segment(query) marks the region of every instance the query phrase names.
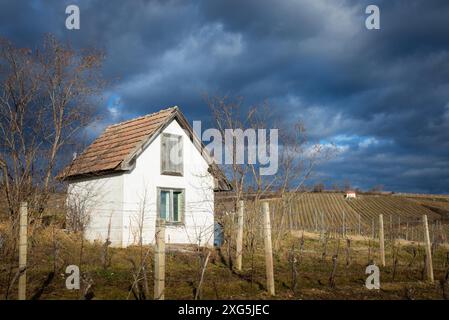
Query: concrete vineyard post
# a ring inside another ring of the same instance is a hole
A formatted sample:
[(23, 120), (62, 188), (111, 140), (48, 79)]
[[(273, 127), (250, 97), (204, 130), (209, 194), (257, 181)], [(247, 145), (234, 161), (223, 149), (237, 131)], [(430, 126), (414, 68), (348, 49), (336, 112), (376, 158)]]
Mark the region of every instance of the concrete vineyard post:
[(242, 253), (243, 239), (244, 217), (244, 201), (240, 200), (242, 201), (239, 201), (238, 212), (238, 227), (236, 241), (236, 269), (241, 272), (242, 266)]
[(265, 253), (266, 270), (267, 284), (267, 289), (270, 295), (274, 296), (275, 294), (274, 280), (273, 261), (272, 250), (271, 231), (271, 227), (269, 209), (269, 205), (267, 201), (263, 201), (262, 206), (264, 239)]
[(164, 300), (165, 282), (165, 221), (162, 219), (157, 219), (156, 222), (155, 236), (156, 244), (155, 249), (154, 272), (154, 300)]
[(385, 266), (385, 252), (384, 233), (384, 227), (383, 216), (381, 213), (379, 216), (379, 233), (380, 251), (381, 264), (384, 268)]
[(425, 240), (426, 260), (426, 262), (427, 280), (433, 283), (434, 281), (433, 267), (432, 258), (431, 247), (429, 231), (427, 215), (423, 215), (423, 223)]
[(27, 208), (27, 202), (22, 202), (20, 208), (20, 220), (19, 225), (20, 223), (19, 236), (19, 271), (20, 273), (18, 285), (18, 300), (26, 300), (26, 287), (27, 277), (26, 273), (27, 263)]

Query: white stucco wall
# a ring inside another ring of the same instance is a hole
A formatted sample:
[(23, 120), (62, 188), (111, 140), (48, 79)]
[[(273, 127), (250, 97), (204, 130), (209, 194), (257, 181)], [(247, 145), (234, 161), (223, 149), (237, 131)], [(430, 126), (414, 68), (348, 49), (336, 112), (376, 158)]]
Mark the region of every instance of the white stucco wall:
[(213, 245), (213, 227), (214, 221), (213, 210), (214, 206), (213, 177), (207, 172), (208, 164), (175, 119), (166, 128), (163, 132), (173, 134), (182, 135), (184, 163), (184, 172), (183, 176), (160, 175), (160, 161), (161, 139), (160, 134), (137, 159), (135, 168), (124, 175), (123, 241), (124, 246), (138, 242), (138, 223), (143, 211), (144, 217), (143, 239), (145, 243), (152, 243), (154, 239), (155, 222), (157, 217), (157, 188), (185, 188), (185, 207), (184, 226), (166, 226), (166, 241), (172, 243), (181, 243), (204, 244)]
[(115, 175), (104, 177), (79, 180), (69, 183), (67, 203), (69, 208), (74, 208), (82, 215), (85, 214), (89, 216), (89, 222), (86, 229), (85, 234), (86, 239), (92, 241), (97, 240), (104, 242), (107, 238), (110, 231), (109, 238), (113, 246), (122, 246), (123, 224), (123, 175)]
[(157, 210), (157, 188), (180, 188), (185, 189), (185, 212), (183, 225), (167, 225), (166, 230), (166, 243), (213, 245), (214, 216), (213, 211), (214, 206), (213, 177), (207, 172), (208, 164), (175, 119), (166, 128), (163, 132), (183, 136), (184, 175), (180, 176), (160, 175), (160, 160), (161, 138), (159, 134), (137, 159), (133, 170), (119, 175), (111, 176), (104, 176), (70, 183), (68, 201), (76, 201), (84, 195), (87, 199), (91, 194), (95, 195), (87, 206), (91, 218), (86, 233), (86, 239), (103, 241), (107, 238), (109, 219), (111, 219), (111, 231), (110, 238), (113, 246), (126, 246), (139, 243), (140, 223), (143, 222), (143, 243), (154, 243), (155, 222), (158, 215)]

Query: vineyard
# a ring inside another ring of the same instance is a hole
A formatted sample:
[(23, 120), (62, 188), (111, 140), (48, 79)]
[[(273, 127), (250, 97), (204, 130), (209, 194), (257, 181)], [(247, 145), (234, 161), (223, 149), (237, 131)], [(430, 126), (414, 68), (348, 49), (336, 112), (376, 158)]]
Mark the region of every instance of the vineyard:
[[(377, 233), (378, 225), (378, 220), (380, 213), (384, 216), (386, 227), (386, 233), (391, 237), (394, 233), (402, 238), (419, 240), (422, 216), (427, 215), (430, 224), (431, 232), (440, 233), (446, 238), (447, 236), (444, 224), (449, 216), (449, 203), (445, 197), (434, 199), (430, 196), (413, 197), (377, 194), (358, 194), (355, 199), (345, 199), (344, 193), (328, 192), (320, 192), (318, 193), (304, 193), (289, 195), (287, 200), (279, 198), (272, 200), (272, 218), (276, 227), (281, 229), (284, 225), (293, 230), (324, 231), (363, 235), (374, 237)], [(282, 220), (282, 212), (287, 213)]]
[[(358, 194), (355, 199), (345, 199), (343, 193), (322, 192), (280, 195), (264, 195), (258, 204), (253, 195), (245, 194), (243, 210), (235, 210), (230, 200), (216, 199), (225, 204), (221, 213), (216, 207), (216, 219), (223, 223), (224, 241), (219, 247), (201, 247), (195, 244), (181, 246), (164, 242), (165, 237), (158, 237), (148, 245), (141, 244), (124, 248), (109, 247), (108, 242), (85, 242), (81, 233), (69, 232), (64, 227), (64, 195), (54, 195), (51, 199), (50, 211), (43, 216), (54, 217), (30, 237), (27, 273), (27, 299), (159, 299), (149, 289), (164, 279), (164, 299), (407, 299), (449, 299), (449, 274), (448, 227), (445, 212), (446, 198), (419, 197), (376, 194)], [(11, 272), (0, 272), (0, 298), (9, 299), (18, 296), (17, 277)], [(373, 264), (381, 267), (381, 290), (370, 290), (365, 287), (366, 267)], [(66, 268), (71, 265), (77, 265), (82, 275), (81, 290), (69, 290), (66, 286)], [(0, 270), (10, 270), (7, 263), (16, 264), (17, 256), (9, 260), (0, 258)], [(269, 227), (271, 231), (269, 255), (265, 241)], [(7, 234), (7, 224), (0, 224), (0, 234)], [(267, 272), (267, 256), (272, 257), (271, 269)], [(163, 241), (166, 249), (158, 250), (158, 241)], [(242, 224), (237, 223), (239, 212), (243, 213)], [(428, 228), (423, 226), (423, 217), (429, 220)], [(160, 259), (164, 260), (163, 271), (158, 268)], [(7, 258), (7, 251), (3, 249), (0, 254)], [(380, 214), (385, 224), (380, 228)], [(242, 233), (238, 236), (240, 225)], [(380, 235), (381, 229), (386, 237)]]
[(410, 198), (410, 200), (423, 206), (437, 213), (441, 216), (441, 218), (446, 220), (449, 219), (449, 199), (439, 198), (434, 199), (436, 198), (428, 197), (430, 198)]

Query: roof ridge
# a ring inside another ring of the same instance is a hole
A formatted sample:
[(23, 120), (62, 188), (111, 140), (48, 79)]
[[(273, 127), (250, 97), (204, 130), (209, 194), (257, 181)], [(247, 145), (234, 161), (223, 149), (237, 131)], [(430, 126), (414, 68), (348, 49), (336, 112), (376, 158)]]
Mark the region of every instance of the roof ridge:
[(149, 117), (151, 117), (163, 112), (169, 111), (170, 109), (177, 110), (180, 108), (177, 106), (173, 106), (168, 108), (167, 108), (159, 110), (159, 111), (148, 114), (121, 122), (113, 124), (112, 124), (106, 127), (105, 131), (112, 128), (119, 126), (135, 121)]

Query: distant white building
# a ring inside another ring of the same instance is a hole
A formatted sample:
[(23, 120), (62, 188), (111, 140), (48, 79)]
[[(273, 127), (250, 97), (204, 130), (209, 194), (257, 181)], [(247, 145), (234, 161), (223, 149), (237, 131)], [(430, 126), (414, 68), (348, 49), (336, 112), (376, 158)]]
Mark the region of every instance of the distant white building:
[(345, 197), (347, 199), (356, 198), (356, 192), (353, 190), (348, 190), (347, 192), (346, 190)]
[(113, 246), (124, 247), (138, 243), (141, 235), (145, 244), (153, 243), (156, 219), (161, 218), (166, 220), (166, 241), (171, 243), (212, 245), (214, 240), (214, 191), (231, 189), (223, 175), (215, 166), (211, 166), (207, 153), (178, 107), (173, 107), (152, 114), (110, 126), (81, 154), (59, 176), (68, 182), (67, 213), (68, 222), (76, 215), (87, 218), (86, 239), (104, 241), (109, 238)]

